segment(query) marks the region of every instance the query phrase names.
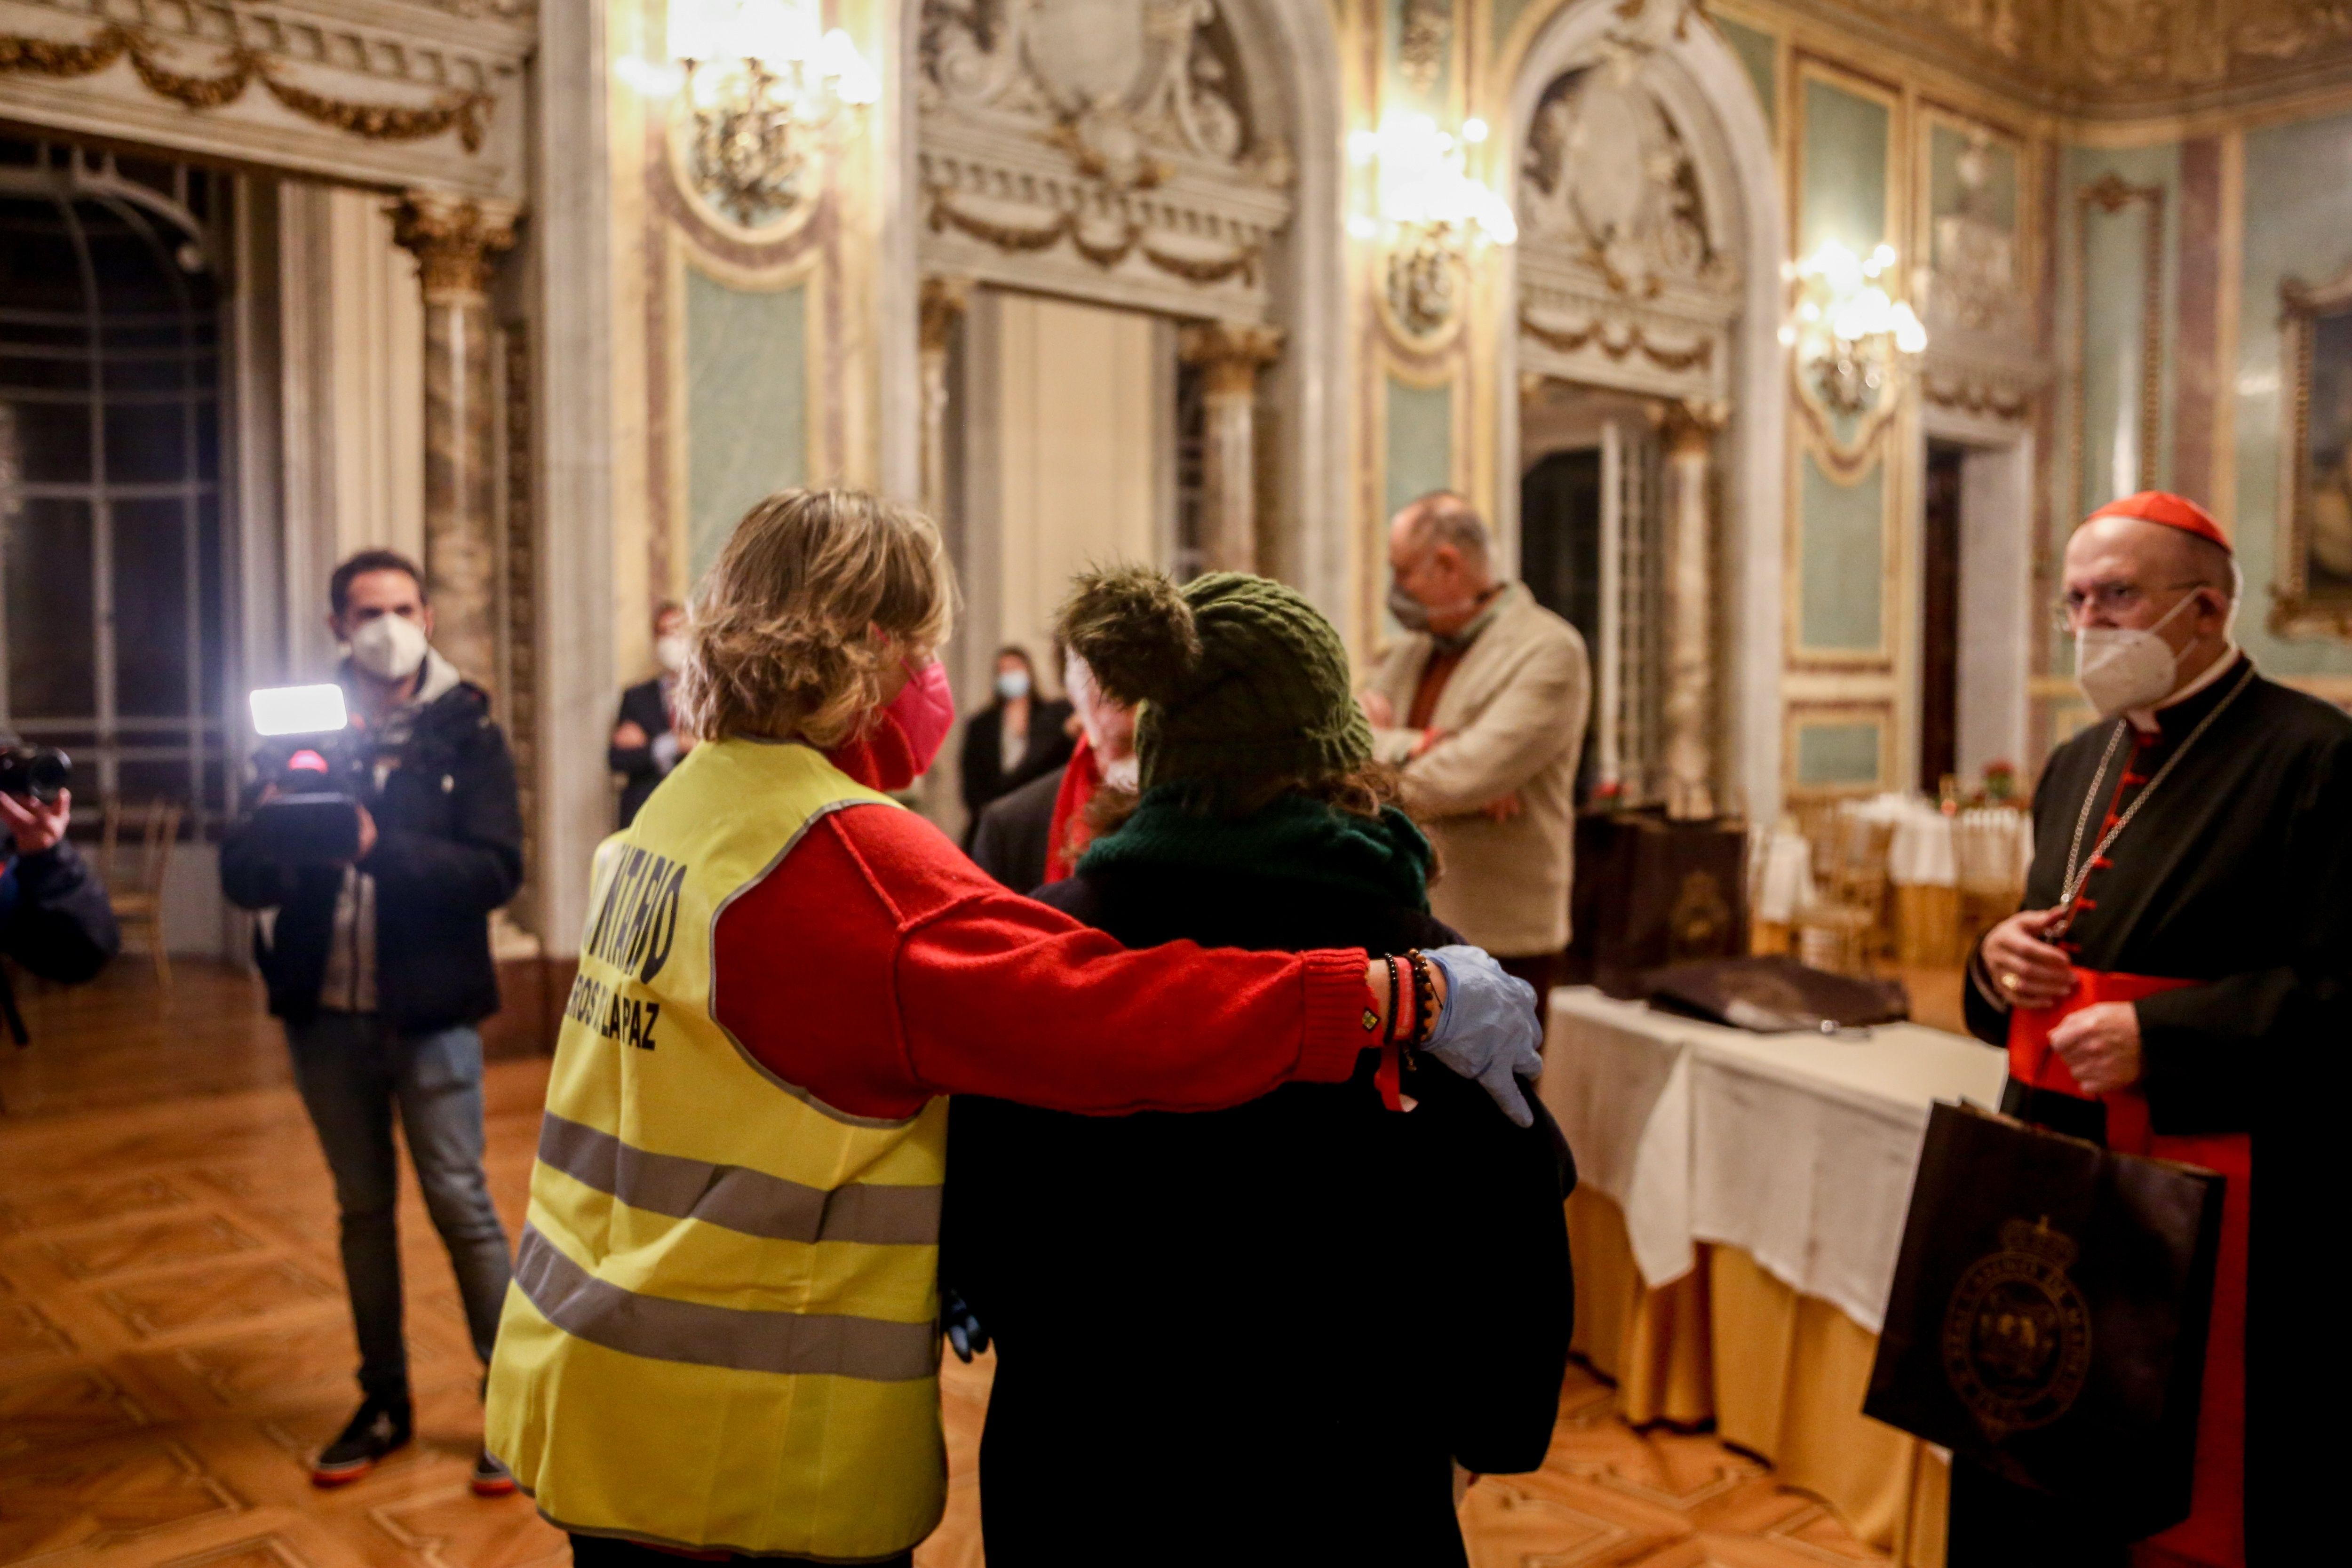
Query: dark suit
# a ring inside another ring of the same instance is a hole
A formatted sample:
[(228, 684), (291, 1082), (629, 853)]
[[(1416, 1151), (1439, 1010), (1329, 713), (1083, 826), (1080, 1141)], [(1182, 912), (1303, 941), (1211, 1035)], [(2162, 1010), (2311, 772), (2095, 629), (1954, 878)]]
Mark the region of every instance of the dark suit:
[(615, 725), (634, 721), (647, 736), (647, 744), (631, 749), (614, 745), (608, 748), (608, 763), (613, 772), (625, 775), (625, 782), (619, 804), (617, 827), (626, 829), (644, 803), (668, 771), (656, 756), (651, 742), (673, 730), (661, 677), (627, 688), (622, 696)]
[(1044, 884), (1053, 815), (1066, 770), (1056, 770), (1037, 776), (982, 809), (971, 834), (970, 856), (979, 868), (1013, 892), (1026, 894)]
[[(962, 800), (974, 828), (984, 806), (1044, 773), (1057, 772), (1069, 761), (1075, 743), (1065, 729), (1073, 710), (1067, 702), (1033, 699), (1024, 749), (1015, 765), (1004, 768), (1002, 756), (1003, 709), (1000, 703), (975, 713), (968, 722), (961, 753), (961, 783)], [(966, 842), (971, 843), (972, 828), (967, 828)]]

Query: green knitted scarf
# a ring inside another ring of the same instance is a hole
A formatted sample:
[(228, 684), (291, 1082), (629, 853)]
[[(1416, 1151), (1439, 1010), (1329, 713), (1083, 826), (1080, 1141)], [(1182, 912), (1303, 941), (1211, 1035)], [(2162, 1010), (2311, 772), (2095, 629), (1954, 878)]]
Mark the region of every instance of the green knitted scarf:
[(1114, 833), (1095, 841), (1077, 867), (1085, 875), (1135, 868), (1171, 868), (1309, 883), (1338, 892), (1427, 910), (1427, 877), (1433, 856), (1429, 841), (1403, 812), (1388, 805), (1377, 822), (1296, 794), (1286, 794), (1248, 817), (1237, 819), (1202, 812), (1190, 804), (1192, 793), (1182, 781), (1156, 785), (1146, 792), (1133, 815)]

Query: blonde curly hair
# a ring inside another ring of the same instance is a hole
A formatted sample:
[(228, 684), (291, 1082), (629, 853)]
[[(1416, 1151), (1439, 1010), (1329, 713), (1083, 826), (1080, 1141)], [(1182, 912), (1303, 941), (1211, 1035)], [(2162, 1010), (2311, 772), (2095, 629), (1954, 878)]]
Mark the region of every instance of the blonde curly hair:
[(859, 731), (876, 713), (893, 662), (929, 657), (948, 636), (956, 606), (954, 584), (938, 529), (928, 516), (863, 491), (830, 489), (782, 490), (757, 503), (740, 522), (693, 597), (688, 631), (689, 653), (678, 681), (677, 702), (682, 729), (712, 740), (736, 734), (799, 739), (828, 749)]

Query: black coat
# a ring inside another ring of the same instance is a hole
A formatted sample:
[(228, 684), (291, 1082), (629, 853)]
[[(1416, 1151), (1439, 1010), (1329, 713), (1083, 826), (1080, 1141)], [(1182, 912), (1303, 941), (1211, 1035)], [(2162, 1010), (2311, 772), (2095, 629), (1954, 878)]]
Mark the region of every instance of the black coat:
[(120, 934), (105, 889), (72, 843), (63, 840), (39, 854), (18, 856), (13, 837), (0, 829), (0, 951), (34, 974), (57, 983), (79, 984), (92, 979), (120, 950)]
[[(1476, 1085), (1431, 1063), (1409, 1076), (1413, 1113), (1381, 1109), (1368, 1054), (1349, 1084), (1291, 1086), (1225, 1112), (1089, 1118), (959, 1096), (952, 1108), (943, 1271), (994, 1337), (1000, 1354), (981, 1456), (985, 1546), (992, 1568), (1100, 1560), (1114, 1541), (1120, 1563), (1454, 1565), (1465, 1561), (1452, 1500), (1452, 1460), (1481, 1472), (1529, 1471), (1542, 1463), (1554, 1427), (1574, 1303), (1561, 1198), (1574, 1176), (1540, 1104), (1535, 1129), (1515, 1130)], [(1184, 938), (1262, 951), (1355, 946), (1385, 952), (1455, 940), (1429, 915), (1291, 881), (1139, 868), (1077, 877), (1041, 890), (1040, 898), (1137, 947)]]
[(981, 813), (971, 834), (970, 857), (980, 868), (1013, 891), (1026, 893), (1042, 884), (1051, 839), (1052, 820), (1066, 769), (1043, 773), (987, 805)]
[(974, 825), (982, 807), (1041, 774), (1060, 770), (1071, 757), (1075, 743), (1066, 728), (1074, 710), (1067, 702), (1032, 698), (1026, 740), (1021, 758), (1010, 771), (1002, 763), (1003, 705), (993, 705), (972, 715), (967, 724), (960, 755), (960, 780), (962, 801)]
[(625, 781), (617, 813), (617, 828), (625, 829), (666, 774), (657, 763), (650, 742), (671, 731), (672, 723), (659, 677), (626, 688), (621, 699), (614, 729), (625, 722), (635, 722), (649, 739), (646, 745), (636, 747), (608, 746), (608, 765), (614, 773), (623, 775)]
[[(358, 868), (375, 879), (378, 1015), (402, 1031), (423, 1031), (475, 1022), (498, 1011), (499, 999), (488, 933), (488, 915), (513, 897), (521, 881), (523, 832), (511, 756), (481, 688), (463, 682), (425, 708), (384, 783), (362, 797), (378, 826), (377, 843)], [(268, 942), (257, 931), (256, 949), (273, 1014), (299, 1025), (317, 1014), (343, 869), (334, 866), (289, 866), (261, 854), (247, 818), (222, 842), (219, 866), (225, 895), (241, 909), (278, 910)]]

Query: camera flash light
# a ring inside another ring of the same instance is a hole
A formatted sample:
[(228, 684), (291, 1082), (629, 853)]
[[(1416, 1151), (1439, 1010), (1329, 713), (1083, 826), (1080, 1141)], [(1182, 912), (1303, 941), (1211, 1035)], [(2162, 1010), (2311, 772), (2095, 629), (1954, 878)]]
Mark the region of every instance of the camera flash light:
[(326, 684), (254, 689), (248, 700), (256, 732), (263, 738), (343, 730), (348, 721), (342, 689), (337, 684)]

